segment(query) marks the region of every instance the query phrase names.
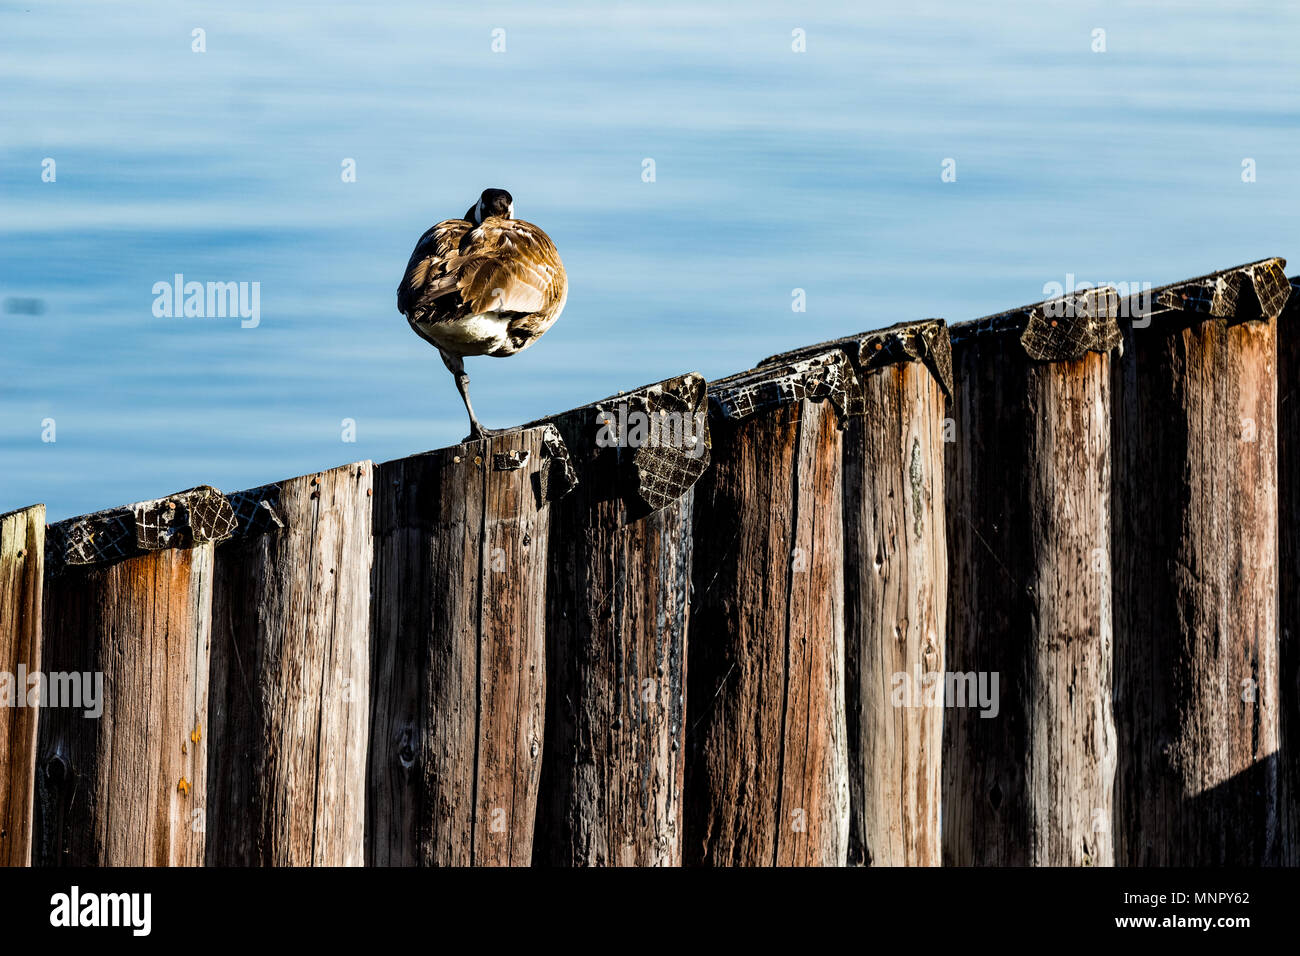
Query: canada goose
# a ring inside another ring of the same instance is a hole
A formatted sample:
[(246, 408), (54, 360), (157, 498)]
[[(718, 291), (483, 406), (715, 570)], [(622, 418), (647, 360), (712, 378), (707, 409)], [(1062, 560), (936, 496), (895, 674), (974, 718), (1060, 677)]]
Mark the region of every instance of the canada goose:
[(463, 357), (475, 355), (510, 356), (530, 346), (559, 318), (567, 299), (567, 277), (554, 243), (540, 227), (513, 217), (513, 199), (505, 189), (488, 188), (462, 218), (442, 221), (422, 235), (410, 258), (397, 293), (398, 308), (418, 335), (438, 348), (445, 365), (453, 374), (471, 422), (470, 442), (493, 433), (479, 423), (471, 405)]

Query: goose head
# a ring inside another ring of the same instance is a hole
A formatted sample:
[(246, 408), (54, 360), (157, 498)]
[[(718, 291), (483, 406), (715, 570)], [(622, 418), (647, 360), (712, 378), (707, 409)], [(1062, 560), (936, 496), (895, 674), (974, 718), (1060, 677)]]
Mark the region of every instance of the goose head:
[(488, 188), (483, 191), (478, 201), (467, 212), (464, 218), (476, 226), (481, 224), (486, 218), (492, 217), (513, 218), (513, 198), (508, 191), (498, 188)]

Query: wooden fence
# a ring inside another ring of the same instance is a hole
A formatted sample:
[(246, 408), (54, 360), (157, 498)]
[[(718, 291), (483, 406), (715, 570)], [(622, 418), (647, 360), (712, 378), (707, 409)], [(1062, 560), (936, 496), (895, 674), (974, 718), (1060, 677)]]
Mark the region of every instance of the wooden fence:
[(207, 486), (47, 526), (42, 505), (0, 516), (0, 856), (5, 865), (1297, 865), (1300, 852), (1300, 303), (1276, 258), (1130, 296), (1101, 287), (951, 326), (930, 318), (798, 349), (716, 382), (685, 374), (475, 442), (377, 465), (365, 461), (228, 495)]

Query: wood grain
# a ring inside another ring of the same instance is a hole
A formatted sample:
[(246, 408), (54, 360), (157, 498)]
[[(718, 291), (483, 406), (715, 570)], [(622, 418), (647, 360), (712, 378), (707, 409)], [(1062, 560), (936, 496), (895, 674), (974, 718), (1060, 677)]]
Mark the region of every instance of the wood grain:
[(1116, 820), (1119, 864), (1127, 865), (1256, 865), (1277, 861), (1280, 826), (1277, 769), (1279, 738), (1276, 368), (1275, 323), (1268, 321), (1235, 321), (1177, 312), (1155, 318), (1148, 328), (1125, 327), (1124, 356), (1114, 370), (1116, 701), (1121, 743)]
[(947, 669), (998, 684), (993, 708), (949, 700), (944, 734), (943, 854), (946, 865), (1113, 865), (1111, 834), (1116, 748), (1111, 702), (1112, 622), (1110, 591), (1110, 483), (1108, 355), (1090, 351), (1073, 360), (1045, 362), (1029, 358), (1017, 332), (991, 332), (960, 337), (954, 326), (954, 439), (947, 451), (949, 581)]
[(216, 553), (210, 695), (208, 865), (358, 866), (364, 863), (365, 790), (369, 708), (372, 463), (362, 461), (259, 490), (273, 502), (284, 527), (239, 537), (218, 546)]
[[(531, 862), (542, 749), (545, 696), (546, 559), (549, 507), (541, 494), (546, 429), (533, 428), (379, 465), (376, 469), (372, 636), (374, 648), (367, 858), (372, 865), (527, 865)], [(496, 455), (528, 454), (524, 467), (498, 471)]]
[(687, 864), (764, 866), (845, 865), (848, 839), (848, 761), (844, 705), (843, 552), (839, 416), (830, 403), (804, 399), (764, 410), (740, 422), (714, 422), (714, 465), (697, 484), (687, 726), (688, 760), (684, 860)]
[[(597, 447), (597, 409), (608, 411), (599, 420), (617, 422), (619, 407), (637, 407), (640, 396), (670, 394), (688, 415), (705, 409), (704, 379), (688, 375), (556, 417), (555, 422), (572, 457), (579, 481), (574, 491), (556, 504), (551, 517), (548, 594), (548, 721), (535, 860), (538, 864), (574, 866), (680, 866), (681, 860), (686, 654), (691, 569), (693, 488), (653, 512), (637, 495), (636, 457), (629, 447)], [(702, 473), (708, 454), (700, 450), (693, 459)]]
[(0, 516), (0, 674), (10, 681), (11, 699), (0, 702), (0, 866), (28, 866), (31, 861), (32, 808), (39, 708), (16, 705), (27, 702), (28, 683), (19, 679), (20, 670), (28, 675), (41, 671), (42, 595), (44, 568), (45, 506), (36, 505)]
[(940, 383), (921, 361), (911, 361), (871, 371), (859, 370), (865, 401), (864, 416), (849, 418), (844, 437), (845, 596), (849, 760), (852, 803), (849, 861), (855, 865), (934, 866), (941, 864), (940, 805), (943, 707), (930, 705), (919, 695), (895, 701), (901, 682), (919, 689), (926, 675), (943, 674), (947, 600), (947, 550), (943, 467), (945, 398)]
[(104, 709), (100, 718), (86, 717), (82, 708), (45, 707), (40, 720), (33, 861), (39, 865), (198, 866), (204, 862), (208, 731), (207, 702), (214, 545), (205, 542), (194, 547), (153, 551), (108, 566), (72, 567), (46, 578), (44, 671), (103, 675)]
[(1282, 865), (1300, 866), (1300, 277), (1291, 278), (1291, 294), (1277, 329), (1278, 414), (1279, 582), (1280, 653), (1279, 658), (1280, 728), (1280, 784), (1284, 821)]

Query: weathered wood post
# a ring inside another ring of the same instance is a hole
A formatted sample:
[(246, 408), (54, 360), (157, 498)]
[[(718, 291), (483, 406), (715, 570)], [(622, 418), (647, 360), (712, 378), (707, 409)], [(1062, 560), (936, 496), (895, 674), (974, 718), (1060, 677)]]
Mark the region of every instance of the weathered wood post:
[(1278, 324), (1278, 428), (1280, 576), (1279, 587), (1280, 641), (1280, 717), (1281, 789), (1286, 816), (1283, 839), (1282, 865), (1300, 866), (1300, 276), (1290, 279), (1291, 292), (1282, 318)]
[(1282, 260), (1270, 259), (1161, 288), (1128, 302), (1123, 357), (1113, 367), (1114, 382), (1116, 709), (1121, 744), (1116, 807), (1117, 861), (1124, 865), (1259, 865), (1277, 860), (1280, 817), (1278, 797), (1279, 689), (1277, 575), (1276, 319), (1289, 291)]
[(367, 860), (373, 865), (528, 865), (531, 861), (542, 751), (545, 698), (545, 621), (549, 502), (562, 496), (574, 483), (564, 444), (554, 428), (543, 426), (499, 434), (486, 439), (376, 466), (372, 603), (373, 672), (368, 806)]
[(31, 859), (32, 810), (39, 700), (29, 700), (29, 676), (41, 672), (42, 594), (44, 572), (45, 508), (40, 504), (0, 515), (0, 866), (29, 866)]
[(693, 585), (689, 643), (685, 863), (713, 865), (845, 865), (847, 852), (849, 803), (844, 693), (843, 550), (841, 503), (841, 425), (846, 416), (861, 412), (860, 384), (844, 354), (837, 350), (820, 356), (745, 372), (712, 384), (709, 389), (713, 465), (696, 486)]
[(230, 504), (215, 488), (201, 487), (164, 498), (75, 518), (49, 527), (42, 663), (50, 686), (40, 716), (33, 860), (39, 865), (203, 865), (205, 851), (207, 703), (214, 544), (235, 530)]
[(843, 440), (847, 716), (851, 818), (848, 859), (852, 865), (936, 866), (942, 863), (940, 805), (943, 702), (924, 692), (927, 681), (943, 680), (947, 597), (947, 554), (943, 474), (945, 399), (953, 384), (948, 330), (941, 319), (904, 323), (766, 359), (763, 365), (780, 364), (837, 348), (846, 353), (863, 387), (863, 415), (848, 418)]
[(1110, 590), (1110, 352), (1118, 342), (1115, 290), (1103, 288), (951, 326), (954, 368), (953, 437), (947, 452), (949, 582), (947, 669), (942, 692), (947, 706), (943, 768), (943, 861), (949, 865), (1113, 865), (1111, 826), (1116, 753), (1111, 697), (1112, 625)]
[(552, 507), (547, 598), (548, 717), (535, 859), (539, 864), (576, 865), (680, 866), (681, 862), (687, 620), (689, 611), (693, 485), (709, 464), (705, 379), (687, 374), (576, 409), (551, 419), (566, 444), (577, 476), (577, 488)]
[(228, 496), (238, 524), (235, 538), (216, 549), (209, 708), (207, 865), (358, 866), (364, 863), (365, 792), (369, 713), (372, 462), (361, 462)]

